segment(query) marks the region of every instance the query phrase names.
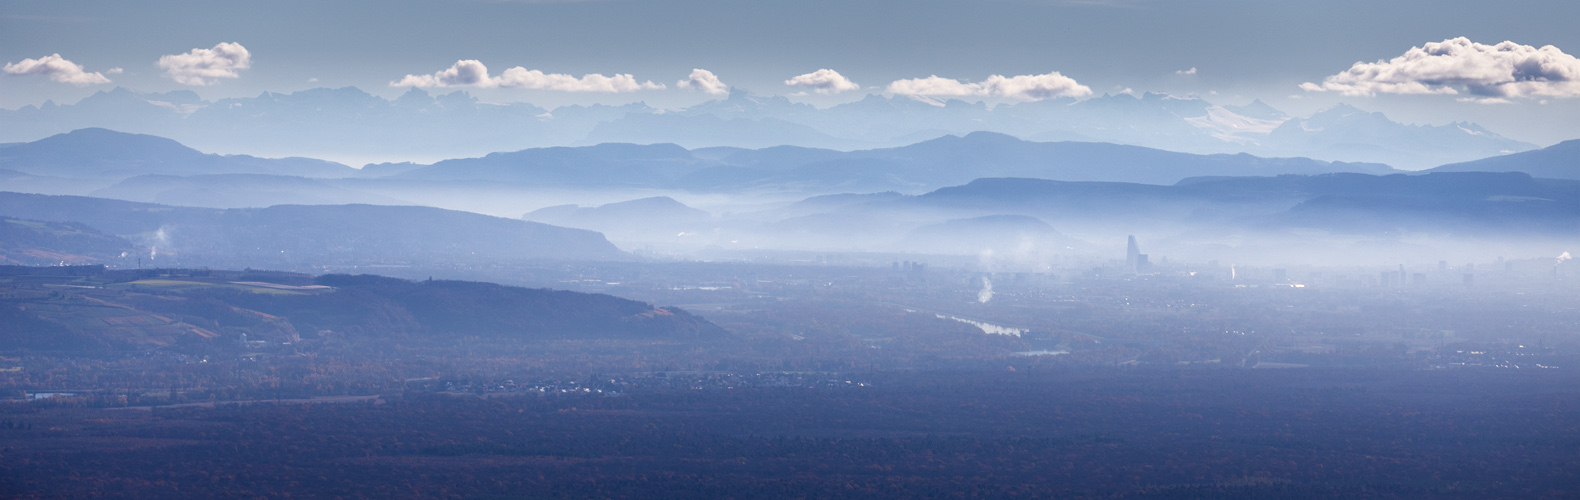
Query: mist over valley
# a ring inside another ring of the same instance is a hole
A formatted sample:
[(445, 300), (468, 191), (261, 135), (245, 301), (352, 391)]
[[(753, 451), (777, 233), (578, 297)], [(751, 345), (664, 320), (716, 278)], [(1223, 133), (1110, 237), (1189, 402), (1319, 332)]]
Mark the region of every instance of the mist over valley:
[(1548, 1), (1496, 6), (1450, 2), (1220, 4), (1139, 0), (1059, 2), (635, 2), (291, 2), (188, 5), (169, 2), (0, 2), (0, 497), (26, 499), (745, 499), (1268, 498), (1551, 499), (1580, 497), (1580, 60), (1580, 4)]

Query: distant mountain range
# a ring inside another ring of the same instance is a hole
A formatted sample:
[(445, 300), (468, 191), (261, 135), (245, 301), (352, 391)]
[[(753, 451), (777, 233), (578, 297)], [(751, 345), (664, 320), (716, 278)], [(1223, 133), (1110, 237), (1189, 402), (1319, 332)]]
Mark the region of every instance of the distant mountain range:
[[(50, 223), (76, 223), (144, 249), (127, 255), (210, 265), (273, 265), (290, 268), (351, 262), (472, 261), (491, 259), (625, 259), (598, 231), (623, 244), (655, 245), (681, 251), (736, 247), (957, 253), (1085, 252), (1094, 243), (1133, 233), (1232, 247), (1270, 235), (1285, 238), (1304, 229), (1363, 238), (1421, 235), (1560, 239), (1578, 233), (1575, 182), (1516, 173), (1457, 173), (1453, 170), (1538, 171), (1542, 176), (1580, 178), (1574, 140), (1545, 149), (1438, 167), (1426, 175), (1402, 174), (1386, 165), (1233, 155), (1201, 155), (1106, 143), (1028, 141), (990, 132), (945, 136), (902, 147), (850, 151), (784, 146), (755, 149), (723, 147), (688, 149), (672, 144), (626, 144), (541, 148), (421, 164), (385, 164), (358, 170), (312, 159), (269, 159), (204, 154), (163, 138), (90, 128), (30, 143), (0, 146), (0, 190), (88, 195), (98, 198), (1, 196), (0, 216)], [(586, 231), (416, 206), (420, 203), (471, 210), (553, 196), (557, 193), (648, 194), (640, 199), (592, 206), (561, 205), (531, 210), (521, 218)], [(738, 207), (712, 215), (657, 192), (729, 200)], [(84, 256), (70, 247), (34, 250)], [(1261, 117), (1277, 110), (1242, 109)]]
[(540, 259), (579, 260), (620, 260), (628, 257), (596, 232), (428, 207), (356, 205), (282, 205), (251, 209), (218, 209), (181, 207), (72, 196), (53, 196), (0, 192), (0, 216), (56, 223), (80, 224), (103, 234), (120, 236), (139, 246), (141, 251), (107, 263), (125, 266), (135, 265), (140, 258), (145, 265), (269, 266), (283, 270), (339, 265), (472, 263)]
[(497, 104), (481, 102), (461, 91), (435, 97), (417, 88), (391, 101), (349, 87), (206, 101), (191, 92), (143, 93), (123, 88), (102, 91), (71, 105), (47, 104), (0, 111), (0, 142), (30, 141), (76, 129), (97, 127), (169, 137), (210, 151), (244, 151), (255, 155), (427, 159), (477, 156), (490, 152), (614, 142), (676, 144), (686, 148), (727, 147), (761, 148), (782, 145), (843, 150), (896, 147), (946, 135), (991, 131), (1035, 141), (1109, 142), (1200, 154), (1234, 153), (1388, 164), (1408, 170), (1534, 149), (1534, 145), (1506, 138), (1473, 124), (1405, 125), (1343, 104), (1308, 117), (1291, 117), (1259, 101), (1241, 107), (1155, 93), (1109, 95), (1083, 100), (1059, 99), (993, 106), (978, 103), (869, 95), (861, 100), (822, 109), (788, 100), (736, 91), (725, 98), (678, 110), (659, 110), (640, 103), (620, 106), (564, 106), (551, 111), (525, 103)]
[(759, 149), (727, 148), (686, 149), (673, 144), (642, 145), (611, 143), (592, 146), (540, 148), (440, 161), (430, 165), (386, 164), (359, 170), (333, 163), (301, 158), (272, 159), (204, 154), (164, 138), (98, 129), (83, 129), (33, 142), (0, 147), (0, 188), (56, 194), (87, 194), (132, 200), (229, 208), (258, 207), (289, 203), (333, 204), (354, 203), (408, 204), (392, 186), (478, 183), (546, 189), (655, 189), (734, 194), (771, 192), (809, 194), (891, 190), (916, 193), (987, 177), (1023, 177), (1078, 181), (1102, 181), (1171, 184), (1188, 177), (1338, 173), (1390, 173), (1396, 170), (1381, 164), (1327, 162), (1302, 158), (1262, 158), (1249, 155), (1199, 155), (1104, 143), (1068, 142), (1040, 143), (988, 132), (937, 138), (902, 147), (851, 151), (782, 146)]
[(530, 183), (540, 185), (652, 187), (704, 192), (779, 191), (824, 192), (890, 190), (919, 191), (962, 183), (976, 178), (1010, 176), (1070, 180), (1116, 181), (1165, 184), (1200, 175), (1268, 175), (1340, 172), (1388, 173), (1394, 170), (1381, 164), (1332, 163), (1307, 159), (1260, 158), (1248, 155), (1198, 155), (1103, 143), (1036, 143), (997, 133), (975, 132), (962, 137), (946, 136), (903, 147), (846, 152), (786, 146), (753, 150), (740, 150), (715, 159), (703, 158), (679, 146), (664, 144), (645, 146), (610, 144), (577, 148), (545, 148), (493, 154), (484, 157), (444, 161), (392, 176), (397, 179)]
[(1422, 174), (1333, 173), (1306, 175), (1192, 177), (1170, 185), (1019, 178), (983, 178), (917, 195), (889, 192), (816, 196), (795, 203), (713, 214), (662, 196), (587, 207), (563, 205), (531, 211), (524, 218), (578, 229), (424, 207), (356, 205), (280, 205), (267, 208), (220, 209), (175, 207), (96, 198), (0, 193), (0, 217), (12, 218), (13, 242), (0, 257), (10, 262), (37, 262), (43, 256), (100, 256), (96, 258), (58, 258), (65, 262), (102, 261), (130, 243), (136, 250), (108, 263), (127, 266), (140, 257), (176, 265), (263, 266), (292, 269), (373, 264), (473, 264), (526, 259), (603, 260), (629, 258), (592, 229), (616, 241), (658, 246), (663, 251), (763, 249), (969, 255), (1029, 262), (1099, 253), (1133, 233), (1173, 255), (1199, 259), (1274, 259), (1297, 252), (1314, 259), (1338, 259), (1408, 250), (1425, 256), (1496, 251), (1515, 255), (1561, 253), (1580, 243), (1580, 181), (1536, 178), (1521, 172), (1438, 172)]
[(1260, 140), (1261, 148), (1249, 148), (1249, 152), (1264, 154), (1270, 151), (1298, 151), (1300, 155), (1339, 161), (1373, 161), (1415, 170), (1468, 159), (1494, 156), (1534, 149), (1535, 145), (1507, 139), (1472, 123), (1458, 122), (1440, 126), (1422, 125), (1403, 125), (1390, 120), (1380, 113), (1368, 112), (1346, 105), (1339, 105), (1323, 110), (1310, 117), (1288, 119)]

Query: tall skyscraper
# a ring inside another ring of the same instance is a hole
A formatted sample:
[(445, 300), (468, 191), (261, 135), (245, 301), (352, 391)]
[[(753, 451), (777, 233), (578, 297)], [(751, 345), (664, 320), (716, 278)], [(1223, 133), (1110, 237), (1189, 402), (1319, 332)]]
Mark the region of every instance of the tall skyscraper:
[(1139, 246), (1134, 235), (1128, 236), (1127, 253), (1127, 258), (1126, 265), (1129, 272), (1133, 273), (1137, 272), (1140, 264), (1140, 255)]

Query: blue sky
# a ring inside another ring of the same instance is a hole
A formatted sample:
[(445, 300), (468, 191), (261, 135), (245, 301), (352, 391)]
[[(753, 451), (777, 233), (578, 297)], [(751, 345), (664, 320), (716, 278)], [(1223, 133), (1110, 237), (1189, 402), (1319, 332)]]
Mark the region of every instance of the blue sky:
[[(784, 2), (734, 0), (474, 1), (222, 2), (0, 1), (0, 62), (14, 64), (55, 54), (102, 78), (65, 83), (34, 73), (0, 75), (0, 107), (13, 108), (50, 99), (66, 103), (117, 85), (145, 91), (192, 89), (207, 99), (349, 85), (392, 98), (405, 90), (389, 84), (408, 75), (432, 75), (462, 60), (480, 60), (495, 78), (508, 68), (567, 74), (631, 75), (635, 81), (665, 86), (627, 92), (571, 92), (503, 86), (462, 88), (489, 101), (527, 101), (546, 107), (575, 103), (644, 101), (657, 106), (681, 106), (714, 98), (705, 92), (676, 85), (699, 67), (727, 84), (763, 94), (793, 95), (810, 89), (785, 86), (786, 79), (828, 67), (863, 88), (831, 94), (810, 93), (795, 98), (823, 106), (885, 91), (892, 82), (935, 75), (969, 84), (995, 76), (1060, 74), (1099, 95), (1128, 89), (1198, 96), (1232, 105), (1258, 98), (1298, 115), (1342, 101), (1408, 122), (1475, 121), (1510, 136), (1544, 145), (1580, 136), (1580, 97), (1559, 94), (1505, 99), (1498, 103), (1463, 102), (1471, 94), (1462, 86), (1457, 94), (1355, 95), (1300, 89), (1300, 83), (1319, 83), (1357, 63), (1397, 58), (1413, 47), (1459, 37), (1490, 46), (1507, 40), (1534, 47), (1553, 46), (1566, 55), (1580, 54), (1580, 2), (1356, 1), (1297, 2), (1234, 0), (1192, 2), (1136, 0), (818, 1)], [(159, 58), (213, 48), (222, 42), (244, 46), (250, 60), (233, 77), (175, 78)]]

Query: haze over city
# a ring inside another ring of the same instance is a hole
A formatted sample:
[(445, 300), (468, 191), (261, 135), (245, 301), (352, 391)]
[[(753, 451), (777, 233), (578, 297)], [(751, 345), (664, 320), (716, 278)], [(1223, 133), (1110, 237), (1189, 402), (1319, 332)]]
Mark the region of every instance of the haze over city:
[(21, 498), (1568, 498), (1576, 495), (1580, 346), (1580, 47), (1580, 4), (1547, 0), (1506, 3), (1061, 0), (770, 2), (598, 0), (208, 2), (0, 1), (0, 489)]

